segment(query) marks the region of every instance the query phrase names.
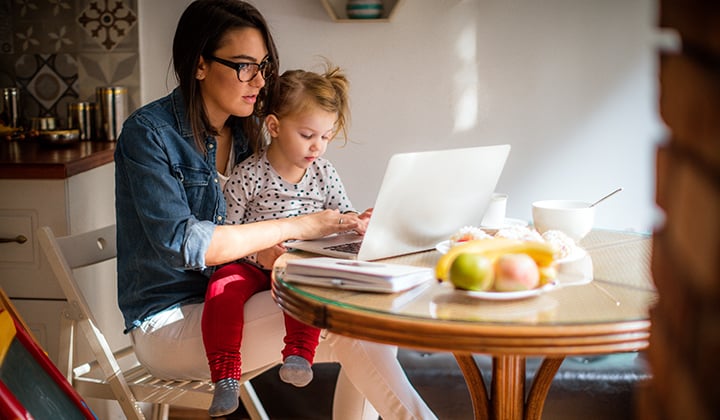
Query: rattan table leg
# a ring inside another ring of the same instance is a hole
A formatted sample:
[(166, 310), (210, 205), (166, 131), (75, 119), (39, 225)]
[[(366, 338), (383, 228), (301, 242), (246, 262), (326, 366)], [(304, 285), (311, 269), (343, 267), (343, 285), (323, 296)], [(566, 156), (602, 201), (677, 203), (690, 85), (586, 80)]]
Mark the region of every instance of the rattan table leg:
[(493, 420), (522, 420), (524, 416), (525, 363), (525, 358), (521, 356), (513, 356), (505, 355), (493, 357), (493, 372), (491, 388), (492, 416)]
[(474, 414), (475, 419), (489, 419), (489, 401), (487, 391), (481, 372), (476, 363), (471, 353), (454, 353), (458, 365), (463, 373), (473, 406)]
[(565, 357), (560, 357), (552, 358), (548, 357), (544, 359), (536, 373), (527, 398), (525, 420), (540, 420), (542, 417), (543, 408), (549, 390), (554, 378)]

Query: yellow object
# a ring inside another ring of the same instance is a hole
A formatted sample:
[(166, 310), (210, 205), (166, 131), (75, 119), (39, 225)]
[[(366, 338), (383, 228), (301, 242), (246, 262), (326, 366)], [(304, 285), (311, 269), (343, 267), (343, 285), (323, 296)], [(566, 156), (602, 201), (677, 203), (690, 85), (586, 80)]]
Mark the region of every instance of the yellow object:
[(503, 238), (493, 238), (491, 239), (481, 239), (473, 240), (454, 246), (444, 255), (439, 259), (436, 265), (436, 277), (443, 281), (448, 280), (449, 271), (452, 264), (456, 257), (462, 253), (470, 253), (481, 254), (488, 258), (493, 262), (502, 255), (510, 253), (524, 253), (530, 256), (536, 263), (542, 272), (543, 267), (549, 267), (553, 265), (554, 261), (554, 250), (549, 244), (535, 241), (525, 241)]
[(12, 342), (16, 334), (15, 324), (9, 312), (5, 310), (0, 309), (0, 364), (1, 366)]
[(553, 281), (557, 278), (557, 274), (558, 274), (556, 266), (553, 263), (553, 265), (541, 267), (538, 267), (540, 276), (539, 286), (541, 287)]

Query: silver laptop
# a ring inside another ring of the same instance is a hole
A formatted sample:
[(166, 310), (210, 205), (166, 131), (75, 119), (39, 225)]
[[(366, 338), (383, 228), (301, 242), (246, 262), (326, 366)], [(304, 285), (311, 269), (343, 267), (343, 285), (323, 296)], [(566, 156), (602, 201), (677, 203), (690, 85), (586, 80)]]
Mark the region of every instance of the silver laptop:
[(489, 146), (395, 154), (390, 159), (380, 188), (366, 234), (362, 236), (352, 233), (334, 235), (315, 240), (288, 242), (285, 246), (337, 258), (346, 258), (370, 261), (433, 249), (437, 243), (447, 239), (460, 228), (467, 225), (479, 226), (483, 215), (488, 205), (510, 151), (510, 145)]

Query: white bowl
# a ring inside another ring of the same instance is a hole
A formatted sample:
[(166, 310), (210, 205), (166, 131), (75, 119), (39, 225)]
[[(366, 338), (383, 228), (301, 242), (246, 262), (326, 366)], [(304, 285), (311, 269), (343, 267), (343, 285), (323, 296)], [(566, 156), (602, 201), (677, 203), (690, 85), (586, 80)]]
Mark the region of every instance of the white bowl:
[(565, 200), (543, 200), (532, 203), (532, 214), (534, 227), (541, 234), (549, 230), (558, 230), (563, 232), (577, 242), (587, 235), (593, 227), (594, 223), (595, 211), (595, 207), (588, 207), (591, 203), (579, 201)]

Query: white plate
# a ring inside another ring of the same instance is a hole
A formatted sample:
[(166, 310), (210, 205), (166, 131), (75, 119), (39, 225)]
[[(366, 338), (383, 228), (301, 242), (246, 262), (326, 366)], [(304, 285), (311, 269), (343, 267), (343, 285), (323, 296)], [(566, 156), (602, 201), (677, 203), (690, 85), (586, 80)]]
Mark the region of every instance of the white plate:
[(582, 259), (587, 255), (587, 251), (580, 247), (575, 245), (575, 248), (571, 251), (569, 255), (564, 258), (556, 260), (556, 264), (564, 264)]
[(559, 283), (555, 281), (538, 288), (524, 291), (506, 292), (478, 291), (472, 291), (457, 289), (454, 291), (460, 294), (475, 298), (487, 300), (511, 300), (524, 299), (541, 295), (556, 288)]
[(515, 226), (524, 227), (528, 226), (529, 222), (524, 220), (511, 218), (505, 218), (503, 225), (499, 226), (490, 226), (481, 224), (479, 227), (485, 230), (498, 230)]

